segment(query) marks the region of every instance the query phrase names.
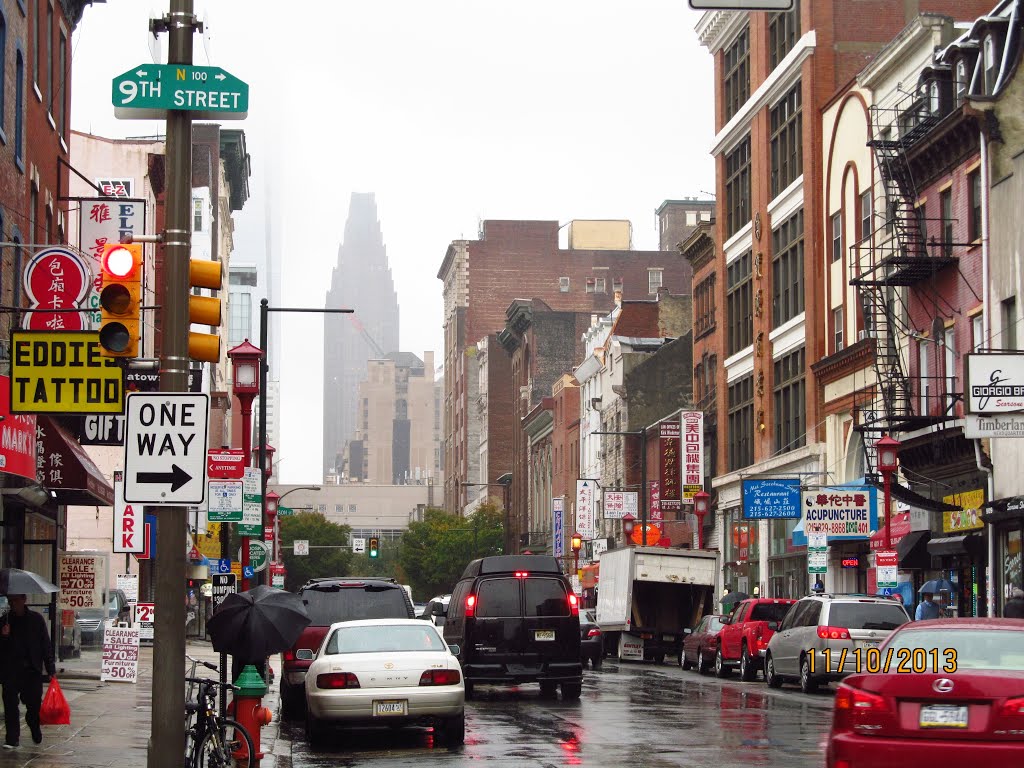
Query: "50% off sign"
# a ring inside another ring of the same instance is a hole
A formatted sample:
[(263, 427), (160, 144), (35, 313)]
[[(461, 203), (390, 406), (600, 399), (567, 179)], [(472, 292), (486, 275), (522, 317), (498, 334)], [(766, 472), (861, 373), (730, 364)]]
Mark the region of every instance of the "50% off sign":
[(101, 680), (133, 683), (137, 683), (140, 632), (138, 627), (115, 627), (106, 628), (103, 641), (103, 653), (101, 671)]

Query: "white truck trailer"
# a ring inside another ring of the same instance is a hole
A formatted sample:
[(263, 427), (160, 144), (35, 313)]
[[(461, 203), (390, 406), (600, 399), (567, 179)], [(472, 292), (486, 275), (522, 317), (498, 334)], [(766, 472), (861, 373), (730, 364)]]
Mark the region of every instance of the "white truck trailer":
[(605, 647), (610, 652), (616, 650), (619, 660), (652, 660), (660, 664), (668, 656), (678, 662), (686, 629), (694, 627), (705, 614), (713, 611), (718, 577), (717, 553), (712, 551), (650, 547), (629, 547), (606, 551), (601, 554), (597, 606), (597, 621), (605, 635)]

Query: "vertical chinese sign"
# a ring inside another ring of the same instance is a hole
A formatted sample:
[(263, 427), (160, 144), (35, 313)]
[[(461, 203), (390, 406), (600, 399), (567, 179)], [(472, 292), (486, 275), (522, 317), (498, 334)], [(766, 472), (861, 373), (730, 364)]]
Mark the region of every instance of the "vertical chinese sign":
[(564, 556), (564, 500), (560, 497), (551, 499), (553, 535), (553, 554), (556, 558)]
[(660, 508), (662, 513), (680, 510), (682, 505), (681, 486), (681, 423), (674, 422), (662, 422), (659, 426), (660, 486)]
[(100, 276), (99, 261), (104, 245), (119, 242), (123, 236), (131, 234), (143, 234), (145, 230), (145, 202), (137, 199), (128, 199), (132, 190), (132, 180), (98, 180), (100, 188), (118, 196), (105, 198), (85, 198), (80, 201), (79, 247), (89, 258), (95, 279), (87, 298), (88, 315), (86, 329), (97, 328), (101, 321), (99, 306), (99, 284)]
[(682, 500), (683, 504), (692, 504), (695, 494), (703, 490), (704, 474), (704, 449), (703, 426), (704, 414), (700, 411), (684, 411), (681, 415), (682, 431), (683, 435)]
[(657, 480), (650, 483), (649, 500), (649, 512), (648, 519), (652, 522), (661, 522), (663, 518), (662, 510), (660, 502), (660, 484)]
[(593, 539), (595, 534), (595, 506), (594, 501), (597, 482), (593, 480), (585, 480), (581, 479), (577, 481), (576, 498), (576, 531), (585, 540)]

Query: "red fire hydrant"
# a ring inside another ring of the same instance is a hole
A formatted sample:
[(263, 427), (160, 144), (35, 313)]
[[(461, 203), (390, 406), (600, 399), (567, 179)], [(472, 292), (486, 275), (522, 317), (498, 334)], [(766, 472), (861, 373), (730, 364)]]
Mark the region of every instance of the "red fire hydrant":
[[(273, 715), (270, 709), (262, 705), (261, 699), (269, 689), (254, 665), (246, 665), (234, 684), (238, 689), (229, 708), (237, 721), (249, 734), (252, 739), (255, 752), (254, 761), (264, 758), (260, 743), (260, 728), (272, 721)], [(243, 753), (245, 749), (244, 743), (242, 749)]]

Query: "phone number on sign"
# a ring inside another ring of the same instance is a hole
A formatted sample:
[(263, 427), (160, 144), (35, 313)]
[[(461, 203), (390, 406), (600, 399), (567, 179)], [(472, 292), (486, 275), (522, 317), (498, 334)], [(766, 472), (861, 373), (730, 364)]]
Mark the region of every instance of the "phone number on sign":
[[(823, 662), (822, 672), (845, 673), (915, 673), (920, 674), (925, 672), (952, 674), (957, 671), (957, 650), (952, 648), (940, 649), (908, 648), (888, 649), (883, 652), (878, 648), (858, 648), (854, 649), (843, 649), (838, 652), (827, 649), (820, 652)], [(816, 674), (816, 659), (819, 654), (808, 648), (807, 653), (811, 674)]]

